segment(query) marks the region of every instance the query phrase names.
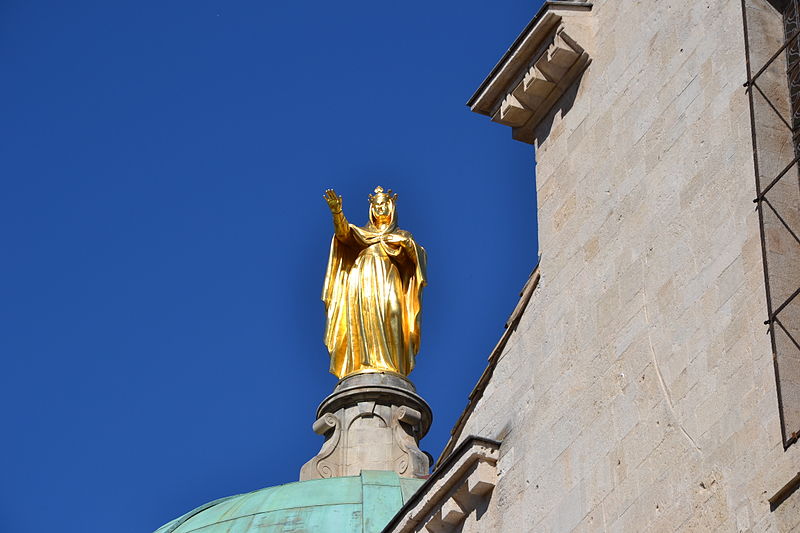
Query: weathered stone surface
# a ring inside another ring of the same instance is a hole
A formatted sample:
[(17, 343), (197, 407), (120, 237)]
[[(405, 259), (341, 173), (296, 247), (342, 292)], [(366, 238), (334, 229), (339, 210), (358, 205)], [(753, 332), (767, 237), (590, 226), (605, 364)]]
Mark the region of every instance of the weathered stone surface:
[[(796, 495), (772, 513), (768, 500), (800, 471), (800, 444), (783, 449), (771, 347), (766, 325), (766, 304), (758, 218), (753, 208), (754, 174), (741, 3), (737, 2), (648, 2), (596, 0), (592, 8), (595, 33), (581, 42), (592, 60), (583, 77), (564, 94), (570, 106), (556, 105), (531, 134), (535, 137), (541, 281), (497, 362), (491, 379), (456, 439), (475, 434), (501, 440), (497, 482), (486, 510), (465, 516), (460, 531), (783, 531), (796, 526)], [(766, 1), (746, 0), (747, 15), (766, 32), (755, 45), (774, 51), (782, 38), (773, 31), (780, 21)], [(770, 166), (781, 169), (792, 155), (790, 145), (776, 143)], [(776, 77), (774, 83), (785, 83), (785, 70)]]
[(429, 406), (417, 395), (411, 382), (398, 375), (383, 373), (363, 373), (341, 379), (332, 394), (322, 402), (317, 412), (317, 419), (312, 427), (315, 432), (326, 437), (320, 452), (301, 468), (300, 480), (359, 475), (364, 470), (379, 470), (394, 471), (404, 477), (416, 478), (426, 476), (429, 471), (429, 457), (418, 448), (419, 441), (428, 431), (432, 418)]

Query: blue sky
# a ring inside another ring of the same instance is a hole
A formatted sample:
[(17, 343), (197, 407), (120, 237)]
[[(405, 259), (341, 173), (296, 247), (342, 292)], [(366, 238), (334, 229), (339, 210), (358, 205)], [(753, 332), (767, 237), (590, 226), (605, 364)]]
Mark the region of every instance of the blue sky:
[(379, 184), (399, 192), (399, 221), (429, 252), (429, 284), (424, 293), (422, 349), (412, 379), (434, 410), (434, 426), (421, 447), (438, 456), (537, 258), (533, 148), (510, 139), (510, 130), (471, 112), (463, 105), (541, 3), (511, 0), (499, 4), (473, 1), (409, 2), (126, 1), (30, 2), (7, 0), (0, 4), (0, 163), (0, 277), (0, 392), (5, 430), (0, 441), (0, 531), (146, 532), (208, 500), (296, 480), (300, 466), (317, 452), (323, 440), (311, 431), (315, 409), (335, 384), (321, 339), (325, 320), (320, 295), (332, 226), (322, 191), (332, 186), (343, 196), (345, 213), (355, 224), (366, 222), (368, 193)]

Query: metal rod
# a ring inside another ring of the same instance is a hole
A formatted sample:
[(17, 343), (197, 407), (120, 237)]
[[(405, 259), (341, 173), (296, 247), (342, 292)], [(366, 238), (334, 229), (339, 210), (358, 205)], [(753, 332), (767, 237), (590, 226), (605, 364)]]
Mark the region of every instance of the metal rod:
[(800, 344), (798, 344), (797, 340), (795, 340), (792, 334), (790, 334), (783, 324), (776, 317), (775, 322), (777, 323), (787, 336), (792, 342), (799, 351), (800, 349)]
[(781, 172), (777, 177), (773, 179), (770, 183), (757, 197), (754, 201), (758, 202), (762, 201), (764, 197), (775, 184), (790, 170), (792, 166), (796, 164), (800, 159), (800, 155), (797, 155)]
[(779, 313), (800, 293), (800, 287), (797, 288), (789, 297), (786, 301), (778, 307), (770, 317), (770, 322), (772, 322)]
[(770, 208), (787, 230), (800, 245), (800, 240), (793, 230), (774, 207), (766, 198), (764, 201)]
[[(791, 443), (787, 438), (782, 398), (776, 352), (776, 344), (773, 324), (770, 320), (768, 325), (773, 359), (781, 434), (784, 451)], [(766, 240), (763, 221), (763, 207), (761, 202), (757, 202), (756, 208), (758, 213), (764, 279), (768, 316), (771, 315), (772, 306), (767, 255), (765, 246)], [(756, 130), (755, 109), (752, 90), (747, 90), (749, 106), (755, 184), (757, 194), (761, 192), (757, 137)], [(744, 38), (747, 81), (744, 85), (746, 87), (756, 79), (752, 74), (746, 0), (741, 0), (742, 15)], [(777, 57), (780, 51), (772, 57)]]
[(794, 131), (793, 130), (792, 126), (784, 119), (782, 115), (775, 107), (770, 100), (764, 93), (756, 83), (754, 82), (751, 86), (756, 88), (768, 104), (769, 106), (786, 126), (790, 131)]
[(791, 44), (792, 40), (796, 39), (799, 34), (800, 36), (800, 30), (799, 28), (792, 36), (787, 39), (784, 43), (770, 58), (754, 76), (748, 78), (748, 82), (746, 86), (753, 83), (787, 47)]

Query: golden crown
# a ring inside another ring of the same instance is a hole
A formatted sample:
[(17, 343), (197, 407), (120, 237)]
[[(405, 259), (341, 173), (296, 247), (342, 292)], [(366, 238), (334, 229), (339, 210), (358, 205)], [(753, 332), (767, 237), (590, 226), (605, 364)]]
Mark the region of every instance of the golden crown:
[(374, 191), (375, 194), (368, 194), (369, 202), (374, 203), (380, 198), (388, 198), (396, 202), (398, 195), (393, 193), (393, 191), (389, 188), (386, 192), (381, 186), (377, 186)]

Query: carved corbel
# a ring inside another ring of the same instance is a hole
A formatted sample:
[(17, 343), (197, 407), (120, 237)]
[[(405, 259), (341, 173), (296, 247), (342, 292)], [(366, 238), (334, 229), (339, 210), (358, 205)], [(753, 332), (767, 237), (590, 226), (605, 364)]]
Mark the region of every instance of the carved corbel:
[(486, 509), (498, 477), (496, 466), (499, 455), (499, 442), (471, 435), (457, 447), (437, 468), (426, 483), (383, 530), (389, 533), (408, 533), (424, 531), (430, 533), (446, 533), (459, 530), (467, 516), (479, 509)]
[(588, 64), (589, 60), (588, 54), (568, 35), (563, 27), (559, 27), (556, 31), (551, 43), (533, 62), (516, 84), (511, 86), (508, 93), (503, 99), (492, 117), (493, 121), (519, 129), (525, 128), (526, 132), (515, 131), (515, 138), (528, 137), (527, 132), (531, 133), (538, 123), (564, 93)]
[(573, 0), (555, 3), (547, 2), (540, 12), (508, 51), (468, 103), (473, 111), (490, 116), (493, 121), (513, 127), (513, 138), (529, 143), (534, 142), (534, 131), (543, 118), (554, 108), (558, 101), (589, 65), (590, 57), (585, 48), (592, 37), (592, 23), (586, 19), (593, 5), (589, 2)]

